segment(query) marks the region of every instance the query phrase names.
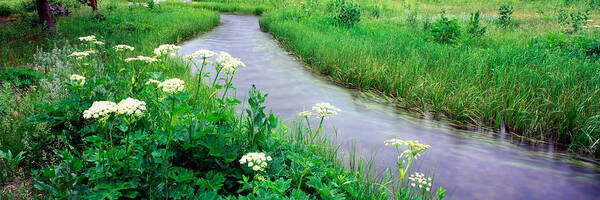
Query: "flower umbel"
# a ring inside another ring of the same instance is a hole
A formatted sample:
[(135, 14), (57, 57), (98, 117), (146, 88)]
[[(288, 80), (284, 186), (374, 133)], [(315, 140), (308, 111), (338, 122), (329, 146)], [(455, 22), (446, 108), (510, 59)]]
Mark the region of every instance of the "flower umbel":
[(189, 55), (190, 57), (187, 58), (194, 58), (199, 57), (197, 58), (207, 59), (216, 55), (216, 53), (212, 51), (204, 49), (200, 49)]
[(157, 80), (151, 79), (150, 79), (146, 81), (145, 85), (155, 84), (159, 85), (157, 84), (161, 84), (161, 82)]
[(139, 117), (143, 115), (146, 110), (146, 102), (131, 98), (128, 98), (121, 101), (117, 104), (117, 112), (122, 115), (126, 115)]
[(170, 94), (172, 94), (183, 91), (184, 87), (184, 81), (180, 79), (176, 78), (172, 78), (174, 79), (169, 79), (164, 81), (159, 84), (158, 83), (158, 87), (162, 89), (163, 92)]
[(136, 57), (131, 58), (127, 58), (123, 61), (127, 62), (136, 61), (141, 61), (147, 63), (158, 62), (162, 60), (154, 58), (142, 56), (138, 56)]
[(83, 86), (85, 84), (86, 80), (86, 78), (77, 74), (72, 74), (70, 77), (71, 82), (75, 84), (77, 86)]
[(239, 161), (241, 165), (247, 164), (248, 167), (255, 171), (264, 171), (268, 165), (267, 161), (272, 161), (272, 159), (270, 156), (266, 156), (265, 154), (261, 152), (262, 153), (248, 153), (242, 157)]
[(304, 118), (308, 118), (312, 116), (312, 112), (308, 111), (303, 111), (298, 113), (299, 116)]
[(154, 49), (154, 54), (158, 56), (165, 55), (180, 48), (181, 47), (171, 44), (162, 44), (164, 45), (160, 45), (158, 48)]
[(431, 177), (427, 177), (422, 173), (415, 172), (414, 174), (410, 175), (409, 179), (411, 187), (421, 189), (425, 189), (426, 191), (430, 191), (431, 189), (431, 185), (432, 179)]
[(130, 46), (121, 44), (122, 45), (117, 45), (112, 48), (116, 51), (124, 51), (129, 50), (127, 51), (132, 51), (136, 48)]
[(96, 41), (96, 37), (94, 35), (90, 35), (90, 36), (81, 37), (77, 38), (81, 41), (95, 42)]
[(335, 107), (328, 103), (319, 103), (312, 107), (312, 110), (316, 112), (318, 118), (327, 118), (330, 116), (338, 114), (341, 110)]
[(216, 59), (216, 64), (223, 69), (224, 73), (228, 74), (232, 74), (237, 68), (246, 66), (239, 58), (235, 58), (233, 57), (229, 54), (225, 52), (221, 52)]
[(76, 57), (77, 60), (80, 60), (87, 56), (88, 56), (93, 53), (95, 53), (95, 51), (84, 51), (80, 52), (74, 52), (67, 56), (70, 57)]
[(104, 119), (110, 116), (111, 113), (115, 113), (117, 110), (117, 104), (113, 102), (109, 101), (95, 101), (90, 108), (89, 108), (83, 112), (83, 116), (86, 120), (91, 118), (96, 119)]

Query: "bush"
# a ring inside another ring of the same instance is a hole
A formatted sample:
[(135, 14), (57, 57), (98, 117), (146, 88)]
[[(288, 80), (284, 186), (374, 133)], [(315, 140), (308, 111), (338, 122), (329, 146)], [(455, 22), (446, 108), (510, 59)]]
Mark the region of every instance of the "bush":
[(445, 12), (442, 12), (440, 19), (439, 19), (434, 23), (433, 24), (430, 30), (431, 33), (434, 40), (438, 42), (449, 43), (453, 43), (459, 38), (461, 34), (460, 27), (456, 19), (450, 19), (446, 17)]
[(481, 26), (480, 21), (480, 12), (478, 11), (475, 13), (471, 13), (471, 15), (469, 19), (469, 23), (467, 29), (467, 33), (471, 35), (472, 38), (481, 38), (486, 32), (487, 27), (483, 26)]
[(343, 0), (333, 0), (328, 3), (328, 10), (333, 13), (332, 22), (334, 25), (341, 26), (350, 27), (356, 25), (360, 21), (361, 13), (361, 9), (359, 4), (351, 1)]
[(498, 9), (499, 13), (498, 24), (503, 27), (507, 27), (511, 25), (512, 25), (512, 17), (511, 15), (513, 14), (514, 10), (513, 6), (509, 5), (503, 5)]
[(571, 30), (569, 30), (569, 32), (574, 33), (579, 32), (583, 27), (583, 26), (587, 24), (587, 20), (589, 19), (589, 15), (588, 13), (589, 11), (584, 12), (578, 11), (568, 12), (564, 9), (560, 9), (558, 12), (557, 17), (559, 24), (566, 26), (570, 26)]

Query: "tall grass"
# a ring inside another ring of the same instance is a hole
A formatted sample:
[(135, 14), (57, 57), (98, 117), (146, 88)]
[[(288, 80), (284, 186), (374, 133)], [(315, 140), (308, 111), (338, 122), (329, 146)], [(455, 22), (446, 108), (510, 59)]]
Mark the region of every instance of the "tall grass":
[(393, 23), (367, 22), (348, 30), (342, 30), (322, 23), (316, 20), (289, 20), (290, 14), (285, 11), (276, 11), (264, 17), (261, 21), (261, 27), (278, 37), (283, 43), (317, 70), (351, 87), (367, 90), (377, 90), (394, 97), (402, 104), (409, 107), (441, 114), (466, 124), (493, 125), (497, 126), (503, 123), (512, 130), (526, 136), (545, 139), (553, 139), (566, 144), (573, 142), (574, 150), (583, 150), (583, 144), (588, 142), (579, 137), (586, 128), (585, 121), (599, 114), (600, 106), (599, 81), (598, 83), (599, 65), (596, 59), (588, 59), (580, 52), (553, 51), (535, 46), (535, 40), (530, 37), (508, 38), (497, 35), (494, 44), (489, 46), (465, 45), (447, 45), (427, 41), (427, 33), (411, 27), (403, 27)]

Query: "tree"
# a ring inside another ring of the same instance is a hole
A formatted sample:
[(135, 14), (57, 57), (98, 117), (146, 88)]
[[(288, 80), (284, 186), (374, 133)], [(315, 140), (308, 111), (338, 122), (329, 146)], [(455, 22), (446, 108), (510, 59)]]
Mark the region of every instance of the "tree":
[(53, 33), (55, 32), (55, 28), (50, 11), (48, 0), (36, 0), (36, 7), (40, 20), (40, 21), (44, 26), (45, 24), (45, 28), (48, 33)]
[(96, 12), (97, 10), (97, 0), (89, 0), (89, 4), (92, 8), (93, 12)]

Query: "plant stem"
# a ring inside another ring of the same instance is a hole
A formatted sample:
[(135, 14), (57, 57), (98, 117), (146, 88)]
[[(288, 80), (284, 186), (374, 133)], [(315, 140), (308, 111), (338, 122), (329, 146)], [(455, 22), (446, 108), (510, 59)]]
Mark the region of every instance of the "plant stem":
[(213, 82), (212, 85), (213, 89), (218, 78), (220, 72), (222, 68), (218, 68), (218, 69)]
[(223, 102), (224, 100), (224, 99), (228, 90), (229, 86), (230, 85), (232, 80), (235, 73), (236, 72), (233, 72), (229, 80), (227, 81), (226, 82), (226, 87), (222, 97)]

